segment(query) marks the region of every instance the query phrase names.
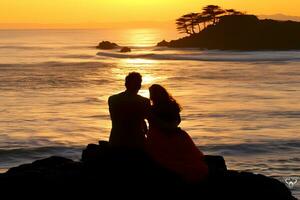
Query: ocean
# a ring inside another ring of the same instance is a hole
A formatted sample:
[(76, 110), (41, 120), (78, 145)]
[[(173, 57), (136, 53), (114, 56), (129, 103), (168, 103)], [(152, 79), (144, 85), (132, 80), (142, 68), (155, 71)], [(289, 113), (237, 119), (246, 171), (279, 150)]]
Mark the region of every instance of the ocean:
[[(207, 154), (224, 156), (229, 169), (249, 171), (274, 177), (282, 181), (289, 177), (300, 177), (300, 51), (270, 51), (252, 52), (188, 49), (174, 49), (155, 47), (156, 43), (164, 39), (168, 40), (179, 38), (178, 34), (172, 30), (144, 29), (105, 29), (101, 30), (0, 30), (0, 171), (4, 172), (9, 168), (53, 155), (64, 156), (76, 160), (80, 159), (82, 149), (89, 143), (96, 143), (100, 140), (108, 140), (111, 125), (108, 110), (107, 100), (109, 96), (124, 90), (124, 78), (128, 72), (137, 71), (143, 75), (143, 87), (139, 94), (148, 97), (148, 86), (154, 83), (163, 84), (183, 107), (181, 127), (189, 133), (201, 151)], [(103, 51), (95, 48), (101, 40), (107, 40), (132, 48), (132, 53), (120, 53), (116, 50)], [(291, 191), (300, 198), (300, 182)]]

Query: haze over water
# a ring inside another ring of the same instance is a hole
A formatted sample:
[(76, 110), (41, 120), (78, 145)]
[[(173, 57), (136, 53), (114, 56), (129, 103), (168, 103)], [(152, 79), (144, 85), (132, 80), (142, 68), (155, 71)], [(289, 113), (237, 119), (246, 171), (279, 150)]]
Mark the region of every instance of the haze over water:
[[(216, 154), (224, 156), (230, 169), (246, 170), (273, 176), (281, 180), (285, 177), (295, 176), (300, 177), (300, 51), (274, 52), (200, 51), (195, 49), (178, 50), (154, 47), (157, 41), (175, 39), (179, 36), (173, 31), (150, 29), (134, 29), (130, 30), (36, 30), (16, 31), (6, 30), (0, 31), (0, 165), (1, 172), (14, 166), (52, 155), (59, 155), (79, 160), (81, 151), (88, 143), (96, 143), (100, 140), (108, 140), (110, 129), (110, 121), (107, 103), (107, 97), (124, 89), (124, 77), (131, 71), (137, 71), (143, 74), (143, 87), (140, 94), (148, 97), (148, 87), (155, 82), (166, 86), (183, 107), (181, 127), (191, 135), (194, 141), (205, 154)], [(99, 51), (95, 47), (101, 40), (107, 40), (133, 48), (133, 53), (122, 54), (115, 51)], [(294, 192), (299, 193), (299, 185)]]

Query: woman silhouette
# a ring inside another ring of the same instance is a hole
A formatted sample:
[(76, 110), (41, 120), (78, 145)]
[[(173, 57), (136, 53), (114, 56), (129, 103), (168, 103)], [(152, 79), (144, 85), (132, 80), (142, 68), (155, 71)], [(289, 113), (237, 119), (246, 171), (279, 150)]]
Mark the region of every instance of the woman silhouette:
[(181, 121), (180, 114), (181, 109), (180, 106), (173, 97), (169, 94), (165, 88), (158, 84), (154, 84), (149, 88), (151, 104), (151, 113), (149, 119), (149, 131), (147, 135), (146, 145), (148, 153), (158, 163), (168, 169), (176, 173), (186, 181), (192, 183), (204, 180), (208, 174), (208, 168), (204, 160), (204, 156), (201, 151), (197, 148), (188, 134), (180, 128), (178, 127)]

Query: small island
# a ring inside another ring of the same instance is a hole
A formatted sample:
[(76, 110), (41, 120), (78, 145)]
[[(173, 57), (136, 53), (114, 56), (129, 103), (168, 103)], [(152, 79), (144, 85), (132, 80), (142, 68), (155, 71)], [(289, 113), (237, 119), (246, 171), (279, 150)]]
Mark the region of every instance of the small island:
[(247, 14), (231, 9), (227, 9), (225, 10), (218, 6), (214, 5), (209, 5), (204, 7), (202, 13), (191, 13), (184, 15), (176, 20), (177, 30), (181, 33), (187, 34), (188, 36), (168, 42), (164, 40), (156, 45), (174, 48), (190, 48), (228, 50), (300, 50), (300, 22), (290, 21), (282, 21), (267, 19), (260, 19), (256, 16)]

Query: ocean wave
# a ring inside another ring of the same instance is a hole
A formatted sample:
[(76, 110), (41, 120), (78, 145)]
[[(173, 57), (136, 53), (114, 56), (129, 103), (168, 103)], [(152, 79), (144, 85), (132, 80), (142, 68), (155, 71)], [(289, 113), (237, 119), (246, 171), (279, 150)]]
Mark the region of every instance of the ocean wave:
[(99, 56), (115, 58), (129, 58), (133, 59), (138, 58), (158, 60), (178, 60), (203, 61), (226, 62), (258, 62), (263, 61), (267, 62), (274, 61), (278, 62), (291, 61), (300, 61), (300, 52), (294, 52), (292, 55), (287, 52), (283, 54), (271, 52), (266, 53), (266, 52), (260, 53), (262, 52), (235, 52), (213, 51), (209, 51), (203, 52), (199, 51), (199, 53), (192, 52), (188, 53), (177, 53), (179, 52), (166, 54), (150, 53), (129, 53), (107, 52), (98, 52), (97, 55)]
[(73, 55), (64, 55), (59, 57), (64, 58), (73, 58), (78, 59), (76, 58), (81, 59), (88, 59), (95, 58), (95, 56), (93, 55), (85, 55), (75, 54)]
[(0, 49), (4, 49), (21, 50), (54, 50), (61, 49), (59, 50), (66, 49), (64, 50), (74, 49), (78, 50), (79, 49), (95, 49), (95, 46), (81, 45), (54, 45), (51, 43), (47, 43), (45, 44), (32, 45), (28, 45), (22, 44), (23, 45), (11, 44), (7, 44), (1, 45), (0, 43)]
[(45, 147), (40, 147), (28, 148), (24, 147), (20, 148), (6, 149), (0, 148), (0, 172), (4, 172), (8, 169), (17, 166), (28, 163), (30, 163), (36, 160), (46, 158), (52, 156), (60, 156), (70, 158), (68, 159), (78, 160), (80, 159), (81, 153), (84, 148), (83, 146), (73, 146), (69, 147), (63, 146), (47, 146)]
[(239, 120), (258, 120), (265, 119), (278, 118), (276, 119), (283, 118), (296, 119), (300, 119), (300, 111), (298, 110), (286, 110), (278, 111), (258, 110), (236, 110), (234, 111), (229, 111), (217, 113), (205, 113), (189, 114), (188, 116), (184, 116), (184, 118), (194, 119), (196, 120), (204, 118), (204, 119), (209, 118), (223, 118)]
[(64, 146), (47, 146), (45, 147), (39, 147), (27, 148), (25, 147), (21, 148), (5, 149), (1, 148), (0, 151), (0, 163), (4, 162), (2, 163), (13, 161), (20, 159), (24, 160), (25, 159), (34, 159), (46, 157), (51, 156), (63, 156), (73, 158), (78, 158), (81, 153), (82, 149), (85, 147), (81, 146), (74, 146), (70, 147)]
[(95, 46), (81, 45), (71, 45), (67, 46), (61, 46), (57, 48), (68, 49), (95, 49)]
[(0, 156), (4, 155), (15, 154), (39, 153), (52, 152), (58, 152), (66, 150), (71, 151), (75, 151), (82, 150), (83, 146), (70, 146), (72, 147), (66, 146), (47, 146), (43, 147), (38, 147), (28, 148), (24, 147), (20, 148), (7, 148), (9, 149), (0, 148)]
[(282, 141), (275, 140), (271, 140), (269, 141), (261, 142), (249, 143), (227, 144), (214, 144), (202, 146), (199, 148), (205, 152), (211, 152), (216, 153), (222, 155), (229, 155), (237, 156), (248, 155), (269, 154), (277, 154), (281, 155), (285, 153), (298, 152), (300, 151), (300, 140)]
[(67, 66), (76, 67), (99, 67), (99, 66), (103, 67), (107, 65), (101, 62), (62, 62), (54, 61), (50, 61), (48, 62), (38, 63), (32, 64), (37, 66), (54, 67), (63, 67)]
[[(59, 102), (55, 102), (52, 104), (50, 105), (55, 106), (59, 105), (74, 104), (81, 104), (85, 105), (87, 104), (92, 105), (90, 104), (98, 105), (102, 103), (106, 103), (106, 101), (98, 98), (96, 97), (87, 97), (81, 100), (75, 101), (67, 101)], [(110, 81), (104, 80), (99, 80), (103, 82), (102, 84), (105, 84), (109, 82)]]
[(156, 55), (151, 53), (149, 54), (126, 54), (120, 53), (104, 52), (98, 52), (97, 54), (98, 56), (102, 56), (116, 58), (149, 58), (149, 59), (153, 57), (154, 56)]
[(5, 49), (20, 50), (49, 50), (54, 48), (42, 46), (33, 46), (17, 45), (0, 45), (0, 49)]
[[(281, 140), (272, 140), (268, 141), (256, 142), (251, 143), (223, 144), (210, 144), (204, 145), (199, 147), (205, 154), (212, 153), (225, 156), (240, 156), (249, 155), (274, 154), (282, 155), (287, 154), (291, 154), (299, 152), (300, 148), (300, 140), (287, 140), (289, 141)], [(14, 160), (19, 158), (26, 159), (39, 157), (52, 156), (78, 157), (81, 153), (85, 146), (73, 146), (75, 145), (68, 146), (62, 145), (64, 146), (49, 146), (35, 147), (27, 148), (29, 147), (13, 148), (0, 148), (0, 163), (5, 162), (12, 159)], [(299, 161), (299, 159), (291, 157), (291, 159), (297, 159), (291, 161)]]
[(67, 66), (74, 67), (100, 67), (98, 66), (104, 67), (109, 65), (106, 63), (94, 61), (88, 62), (70, 62), (52, 61), (45, 61), (47, 62), (42, 62), (24, 63), (0, 63), (0, 68), (5, 68), (30, 67), (63, 67)]

